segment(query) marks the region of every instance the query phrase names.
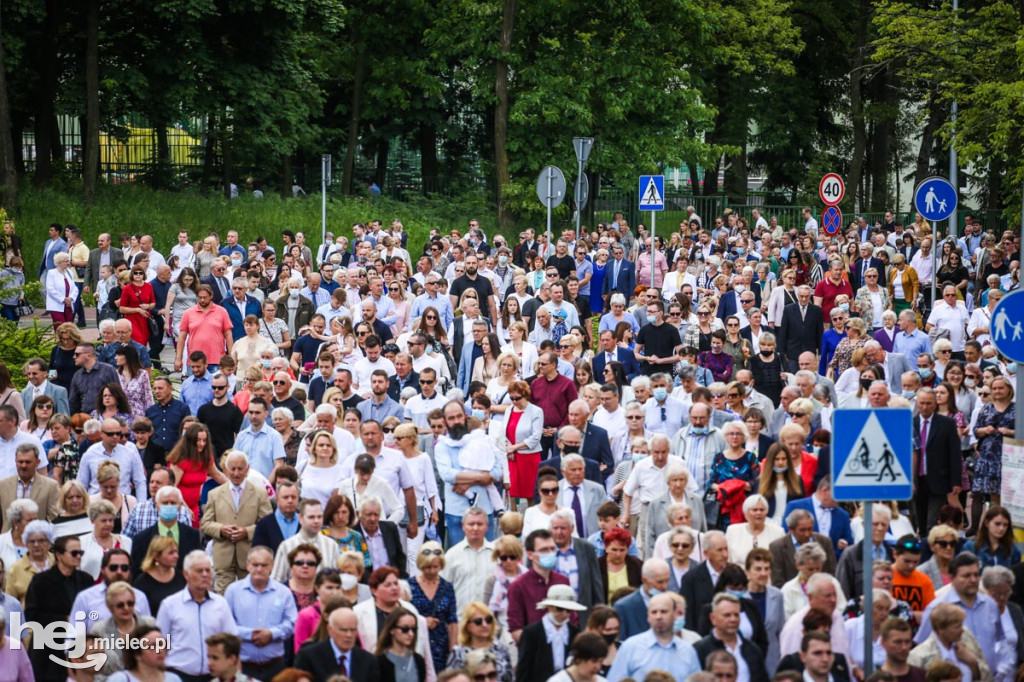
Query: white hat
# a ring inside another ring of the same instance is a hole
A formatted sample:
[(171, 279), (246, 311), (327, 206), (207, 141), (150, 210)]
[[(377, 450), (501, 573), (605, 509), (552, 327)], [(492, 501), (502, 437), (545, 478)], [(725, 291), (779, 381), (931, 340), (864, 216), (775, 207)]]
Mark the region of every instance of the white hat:
[(571, 611), (584, 611), (588, 608), (577, 602), (575, 593), (571, 586), (559, 584), (550, 586), (548, 590), (546, 599), (536, 604), (536, 609), (544, 609), (549, 606), (563, 609)]

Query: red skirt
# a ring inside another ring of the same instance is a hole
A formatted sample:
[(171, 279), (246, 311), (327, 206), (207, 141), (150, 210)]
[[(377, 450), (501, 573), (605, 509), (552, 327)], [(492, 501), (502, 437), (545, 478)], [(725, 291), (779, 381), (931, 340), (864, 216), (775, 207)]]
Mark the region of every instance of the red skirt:
[(516, 452), (513, 460), (509, 460), (510, 480), (510, 497), (527, 498), (532, 500), (535, 493), (536, 482), (541, 456), (540, 452), (528, 454)]

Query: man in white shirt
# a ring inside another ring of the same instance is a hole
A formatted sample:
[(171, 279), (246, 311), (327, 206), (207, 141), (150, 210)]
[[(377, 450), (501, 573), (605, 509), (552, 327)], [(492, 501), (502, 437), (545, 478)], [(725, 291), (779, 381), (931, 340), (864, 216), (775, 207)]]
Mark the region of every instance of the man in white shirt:
[[(671, 461), (683, 465), (683, 459), (670, 454), (670, 439), (660, 433), (650, 439), (650, 456), (643, 458), (634, 465), (623, 490), (623, 500), (621, 518), (623, 524), (629, 523), (631, 532), (634, 537), (643, 538), (646, 526), (646, 509), (653, 500), (669, 491), (664, 473), (666, 468)], [(630, 512), (636, 505), (640, 505), (641, 512), (639, 516)], [(641, 551), (649, 551), (653, 548), (641, 548)], [(639, 524), (635, 526), (636, 521), (631, 517), (637, 517)]]
[[(956, 286), (946, 285), (942, 290), (942, 302), (935, 302), (928, 318), (925, 331), (930, 332), (937, 327), (948, 331), (953, 353), (959, 354), (961, 358), (967, 338), (966, 328), (969, 320), (969, 316), (965, 304), (958, 299)], [(948, 363), (950, 357), (940, 358)]]
[(153, 248), (153, 238), (149, 235), (144, 235), (140, 240), (140, 250), (148, 257), (147, 276), (147, 280), (155, 279), (157, 268), (162, 265), (166, 265), (166, 261), (164, 257)]
[(812, 209), (808, 207), (802, 208), (802, 213), (805, 220), (805, 227), (804, 229), (805, 233), (812, 234), (816, 236), (818, 232), (818, 223), (813, 217)]
[(679, 400), (669, 395), (670, 380), (668, 375), (664, 373), (656, 373), (650, 378), (653, 397), (648, 400), (644, 406), (645, 414), (645, 426), (649, 431), (670, 437), (675, 435), (686, 420), (686, 406)]
[(628, 430), (625, 415), (625, 410), (619, 406), (619, 389), (614, 383), (605, 383), (600, 390), (600, 399), (602, 406), (598, 409), (593, 418), (593, 423), (607, 431), (612, 448), (613, 456), (618, 457), (625, 449), (624, 441), (627, 436)]
[(385, 370), (390, 376), (396, 373), (393, 363), (382, 355), (382, 346), (379, 339), (372, 335), (365, 342), (366, 356), (358, 359), (354, 364), (352, 369), (353, 377), (357, 392), (365, 397), (371, 395), (370, 377), (375, 370)]
[(544, 308), (550, 312), (556, 321), (563, 321), (567, 332), (575, 326), (579, 325), (579, 316), (577, 308), (564, 300), (566, 286), (563, 281), (552, 282), (550, 289), (551, 300), (544, 304)]
[(461, 526), (465, 537), (445, 553), (445, 567), (442, 572), (442, 577), (452, 583), (456, 594), (456, 603), (463, 604), (484, 600), (484, 589), (488, 578), (494, 574), (494, 561), (492, 557), (494, 543), (485, 539), (488, 526), (488, 514), (480, 507), (471, 507), (463, 514)]
[(919, 284), (922, 291), (931, 283), (933, 277), (932, 258), (931, 252), (932, 242), (930, 237), (925, 237), (921, 242), (920, 248), (910, 261), (909, 265), (915, 270), (918, 275)]
[(447, 401), (445, 397), (438, 392), (437, 388), (438, 372), (432, 367), (426, 367), (419, 373), (419, 385), (420, 393), (408, 399), (405, 405), (405, 418), (413, 423), (417, 428), (420, 434), (426, 435), (431, 433), (428, 416), (434, 409), (442, 409)]

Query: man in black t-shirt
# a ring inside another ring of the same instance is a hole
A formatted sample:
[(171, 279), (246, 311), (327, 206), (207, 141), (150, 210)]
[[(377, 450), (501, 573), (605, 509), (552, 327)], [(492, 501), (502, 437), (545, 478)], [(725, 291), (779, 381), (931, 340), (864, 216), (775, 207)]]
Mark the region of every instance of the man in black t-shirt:
[(292, 413), (295, 420), (305, 420), (306, 416), (305, 408), (302, 403), (291, 395), (292, 385), (292, 381), (287, 372), (276, 372), (273, 378), (273, 385), (274, 395), (271, 401), (271, 410), (280, 407), (288, 408)]
[(575, 276), (575, 263), (573, 258), (568, 252), (568, 245), (566, 241), (559, 239), (556, 244), (556, 250), (555, 255), (550, 256), (547, 260), (546, 267), (555, 267), (558, 271), (560, 280), (568, 280), (571, 272)]
[(646, 304), (647, 325), (643, 326), (637, 334), (634, 352), (636, 357), (641, 364), (642, 373), (649, 376), (659, 372), (670, 371), (672, 366), (680, 360), (681, 341), (677, 327), (664, 323), (664, 303), (660, 300), (654, 300)]
[(341, 390), (343, 409), (350, 409), (354, 408), (365, 399), (360, 395), (352, 391), (351, 385), (353, 376), (350, 370), (346, 368), (342, 368), (335, 371), (334, 386)]
[(228, 398), (229, 394), (227, 377), (219, 373), (212, 378), (211, 385), (214, 396), (213, 400), (200, 406), (197, 415), (199, 422), (207, 426), (210, 432), (211, 444), (218, 460), (223, 452), (232, 447), (244, 420), (244, 416), (239, 408)]
[(472, 253), (468, 253), (465, 258), (465, 274), (455, 279), (450, 288), (449, 293), (453, 309), (458, 309), (461, 296), (467, 289), (474, 289), (477, 293), (480, 304), (481, 313), (490, 316), (490, 320), (497, 320), (497, 311), (492, 283), (489, 279), (478, 275), (478, 257)]

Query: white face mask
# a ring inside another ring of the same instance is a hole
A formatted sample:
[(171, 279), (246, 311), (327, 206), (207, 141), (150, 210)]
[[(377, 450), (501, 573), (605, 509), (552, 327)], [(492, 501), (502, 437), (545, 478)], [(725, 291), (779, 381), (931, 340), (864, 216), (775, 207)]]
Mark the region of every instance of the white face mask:
[(296, 289), (293, 289), (289, 290), (289, 297), (292, 298), (298, 298), (300, 294), (300, 291)]
[(341, 588), (346, 591), (353, 589), (357, 584), (358, 582), (355, 576), (347, 573), (341, 573), (340, 578)]

